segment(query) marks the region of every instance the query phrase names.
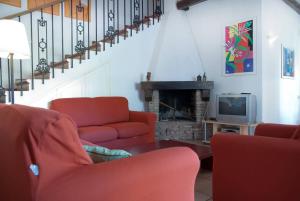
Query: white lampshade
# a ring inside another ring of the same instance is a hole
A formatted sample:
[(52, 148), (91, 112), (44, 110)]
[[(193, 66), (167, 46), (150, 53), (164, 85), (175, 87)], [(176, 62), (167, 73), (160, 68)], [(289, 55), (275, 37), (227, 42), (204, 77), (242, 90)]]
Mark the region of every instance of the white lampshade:
[(23, 24), (17, 21), (11, 20), (0, 20), (0, 57), (4, 58), (8, 58), (9, 54), (13, 53), (14, 59), (26, 59), (30, 58), (30, 51), (26, 32), (25, 27)]

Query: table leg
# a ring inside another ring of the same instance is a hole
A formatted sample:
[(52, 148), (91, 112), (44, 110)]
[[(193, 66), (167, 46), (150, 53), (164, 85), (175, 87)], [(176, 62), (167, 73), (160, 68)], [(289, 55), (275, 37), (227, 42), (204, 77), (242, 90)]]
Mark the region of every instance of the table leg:
[(205, 134), (204, 139), (206, 142), (207, 140), (207, 125), (205, 121), (204, 126), (204, 136)]
[(240, 126), (240, 134), (243, 135), (249, 135), (248, 126)]
[(217, 124), (213, 124), (213, 135), (215, 135), (218, 131), (218, 125)]

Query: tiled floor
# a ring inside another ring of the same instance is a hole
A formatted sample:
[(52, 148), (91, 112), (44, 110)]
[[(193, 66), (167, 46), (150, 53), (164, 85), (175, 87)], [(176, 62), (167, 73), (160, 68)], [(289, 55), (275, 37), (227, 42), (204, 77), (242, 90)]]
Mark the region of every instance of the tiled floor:
[(195, 201), (213, 201), (212, 198), (212, 172), (210, 171), (205, 170), (201, 170), (197, 177), (195, 189)]

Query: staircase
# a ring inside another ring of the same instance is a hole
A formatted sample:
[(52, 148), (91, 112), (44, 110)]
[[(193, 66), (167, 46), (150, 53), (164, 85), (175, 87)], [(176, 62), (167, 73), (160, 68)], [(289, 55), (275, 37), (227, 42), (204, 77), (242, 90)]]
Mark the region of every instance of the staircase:
[[(94, 59), (101, 56), (103, 52), (124, 40), (158, 23), (164, 13), (164, 0), (88, 0), (84, 1), (78, 0), (59, 0), (42, 6), (3, 18), (17, 20), (25, 24), (30, 43), (31, 53), (31, 59), (28, 61), (19, 60), (14, 62), (14, 70), (10, 69), (9, 61), (6, 59), (0, 59), (0, 101), (2, 88), (6, 93), (6, 103), (15, 103), (15, 95), (20, 98), (40, 87), (35, 87), (38, 85), (46, 85), (49, 80), (54, 81), (59, 74), (63, 74), (67, 71), (72, 71), (73, 68), (80, 68), (83, 61)], [(60, 10), (59, 14), (57, 14), (56, 10)], [(17, 79), (11, 80), (12, 76)], [(12, 71), (14, 76), (10, 75)]]

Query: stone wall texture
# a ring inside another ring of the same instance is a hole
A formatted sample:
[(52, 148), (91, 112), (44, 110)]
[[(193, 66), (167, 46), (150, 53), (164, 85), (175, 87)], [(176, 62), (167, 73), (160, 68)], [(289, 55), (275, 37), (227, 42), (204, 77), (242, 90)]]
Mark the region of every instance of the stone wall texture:
[[(195, 102), (196, 110), (196, 121), (178, 121), (180, 120), (172, 121), (159, 121), (159, 91), (154, 89), (152, 97), (152, 101), (146, 103), (146, 107), (149, 112), (153, 112), (157, 114), (158, 118), (157, 126), (156, 131), (156, 138), (159, 140), (166, 139), (189, 140), (204, 140), (204, 126), (201, 121), (206, 118), (207, 112), (207, 102), (202, 101), (201, 94), (201, 90), (195, 90), (195, 94), (196, 98), (195, 97), (196, 104)], [(209, 126), (207, 130), (207, 135), (210, 136), (211, 132)]]

